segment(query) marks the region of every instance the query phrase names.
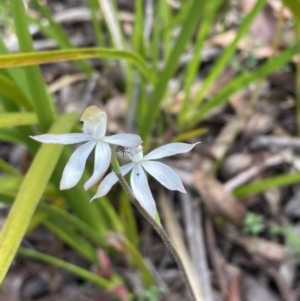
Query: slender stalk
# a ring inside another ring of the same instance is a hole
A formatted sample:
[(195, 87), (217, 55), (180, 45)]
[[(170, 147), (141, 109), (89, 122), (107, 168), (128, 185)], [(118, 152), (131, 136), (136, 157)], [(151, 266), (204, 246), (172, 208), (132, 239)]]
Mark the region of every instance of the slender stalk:
[[(300, 61), (299, 58), (296, 64), (296, 102), (296, 106), (297, 126), (298, 136), (300, 136)], [(299, 40), (300, 42), (300, 32), (299, 34), (300, 26), (300, 21), (295, 19), (295, 26), (296, 30), (295, 30), (298, 42)]]
[(178, 266), (185, 284), (190, 296), (193, 301), (196, 301), (193, 290), (188, 278), (182, 261), (177, 251), (171, 241), (169, 236), (160, 224), (146, 211), (135, 197), (130, 187), (123, 176), (120, 171), (120, 167), (115, 153), (113, 151), (111, 163), (113, 167), (113, 169), (117, 176), (122, 187), (125, 191), (132, 202), (136, 207), (142, 215), (152, 226), (161, 238), (166, 246), (173, 256)]

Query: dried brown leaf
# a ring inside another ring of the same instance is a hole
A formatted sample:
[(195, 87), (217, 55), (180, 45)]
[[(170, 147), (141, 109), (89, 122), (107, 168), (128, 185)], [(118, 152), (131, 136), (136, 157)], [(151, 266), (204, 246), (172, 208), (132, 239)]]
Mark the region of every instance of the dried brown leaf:
[[(263, 10), (256, 18), (252, 24), (250, 30), (251, 33), (253, 37), (257, 41), (265, 45), (269, 45), (272, 43), (276, 28), (276, 24), (277, 22), (273, 9), (267, 4)], [(252, 9), (256, 1), (251, 0), (247, 0), (242, 2), (242, 7), (245, 13), (249, 13)]]
[(224, 231), (224, 234), (230, 239), (240, 246), (246, 249), (250, 253), (259, 255), (269, 260), (279, 262), (283, 260), (289, 253), (288, 248), (283, 245), (270, 241), (261, 238), (257, 238), (249, 236), (242, 236), (237, 233), (230, 231)]
[(246, 213), (246, 209), (243, 204), (239, 202), (229, 193), (224, 189), (222, 184), (218, 181), (202, 171), (199, 170), (194, 173), (195, 185), (199, 192), (207, 209), (212, 216), (220, 216), (228, 220), (234, 224), (242, 227)]

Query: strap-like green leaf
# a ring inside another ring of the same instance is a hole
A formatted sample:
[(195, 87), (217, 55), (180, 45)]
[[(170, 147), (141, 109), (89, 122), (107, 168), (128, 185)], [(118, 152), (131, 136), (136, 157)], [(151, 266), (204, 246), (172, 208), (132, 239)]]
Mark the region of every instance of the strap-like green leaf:
[(10, 113), (0, 114), (0, 128), (8, 128), (17, 126), (30, 125), (34, 125), (38, 123), (38, 121), (37, 117), (35, 113), (29, 113), (23, 112), (21, 113)]
[(204, 119), (209, 113), (228, 100), (228, 97), (248, 86), (251, 83), (264, 78), (273, 72), (277, 70), (282, 67), (290, 61), (294, 55), (298, 54), (300, 50), (300, 43), (298, 43), (291, 47), (279, 55), (274, 57), (268, 61), (263, 65), (255, 71), (251, 72), (246, 72), (240, 75), (240, 76), (233, 80), (218, 92), (208, 101), (196, 110), (191, 111), (189, 116), (186, 116), (186, 120), (185, 127), (190, 128)]
[[(56, 109), (52, 100), (47, 90), (41, 71), (38, 66), (29, 66), (31, 67), (24, 68), (26, 77), (26, 81), (30, 91), (31, 97), (34, 105), (35, 111), (39, 119), (39, 126), (43, 131), (47, 131), (52, 124), (56, 117)], [(28, 27), (26, 12), (23, 1), (15, 0), (11, 0), (10, 3), (11, 11), (14, 21), (14, 23), (20, 49), (20, 51), (27, 52), (33, 51), (33, 43), (31, 35), (29, 32)]]
[(7, 97), (11, 100), (12, 100), (18, 105), (30, 110), (32, 107), (30, 103), (22, 93), (19, 89), (19, 87), (10, 79), (4, 75), (0, 73), (0, 94), (1, 94)]
[[(12, 261), (29, 224), (34, 212), (54, 169), (62, 151), (64, 145), (42, 145), (36, 155), (25, 177), (15, 201), (12, 207), (9, 215), (0, 233), (0, 282), (1, 284)], [(58, 133), (70, 131), (78, 118), (77, 114), (62, 115), (52, 127), (50, 133)]]
[(90, 272), (85, 269), (82, 268), (67, 262), (48, 255), (32, 250), (30, 250), (26, 248), (20, 248), (18, 252), (20, 254), (27, 257), (45, 262), (51, 264), (51, 265), (59, 267), (68, 271), (75, 274), (81, 278), (89, 281), (94, 283), (100, 287), (101, 288), (108, 289), (118, 285), (118, 284), (112, 282), (108, 280)]
[(163, 71), (159, 77), (159, 80), (155, 86), (150, 102), (152, 107), (146, 111), (146, 116), (144, 116), (144, 121), (140, 133), (144, 141), (147, 145), (147, 139), (149, 138), (149, 134), (152, 128), (153, 123), (159, 112), (160, 104), (166, 91), (169, 81), (172, 77), (177, 69), (179, 60), (190, 38), (194, 31), (203, 11), (203, 9), (207, 1), (204, 0), (200, 1), (193, 1), (193, 5), (191, 7), (189, 12), (189, 16), (182, 25), (182, 28), (179, 36), (169, 56), (165, 67)]
[(152, 69), (148, 68), (144, 60), (138, 55), (132, 52), (125, 51), (112, 49), (102, 48), (82, 48), (78, 49), (59, 50), (53, 51), (33, 52), (5, 55), (0, 55), (0, 68), (12, 67), (21, 66), (28, 66), (41, 64), (52, 63), (62, 61), (74, 60), (92, 58), (115, 59), (127, 60), (136, 66), (147, 79), (151, 82), (155, 82), (156, 78), (155, 74), (153, 73)]
[(271, 188), (276, 187), (286, 186), (294, 184), (299, 183), (300, 179), (300, 173), (298, 172), (299, 173), (284, 174), (277, 176), (264, 179), (263, 180), (244, 185), (234, 190), (233, 193), (236, 197), (243, 197), (256, 194)]

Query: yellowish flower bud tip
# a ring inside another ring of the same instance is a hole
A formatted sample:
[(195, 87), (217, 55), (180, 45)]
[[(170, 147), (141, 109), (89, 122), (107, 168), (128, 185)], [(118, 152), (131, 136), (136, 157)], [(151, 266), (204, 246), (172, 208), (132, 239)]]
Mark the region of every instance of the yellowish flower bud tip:
[(106, 113), (98, 107), (94, 105), (86, 108), (82, 114), (80, 119), (81, 121), (85, 121), (90, 120), (103, 114), (104, 115), (106, 115)]

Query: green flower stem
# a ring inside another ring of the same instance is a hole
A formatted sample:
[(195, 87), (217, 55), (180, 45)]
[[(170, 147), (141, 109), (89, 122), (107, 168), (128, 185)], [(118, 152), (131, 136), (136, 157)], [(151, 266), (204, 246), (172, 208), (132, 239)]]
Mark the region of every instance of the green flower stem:
[(143, 207), (135, 197), (131, 189), (123, 176), (120, 171), (120, 167), (115, 152), (113, 152), (112, 157), (111, 163), (113, 167), (113, 169), (117, 176), (122, 187), (125, 191), (129, 197), (132, 202), (136, 207), (145, 219), (150, 223), (161, 238), (170, 252), (173, 256), (178, 266), (188, 291), (190, 294), (192, 300), (196, 300), (190, 283), (182, 261), (177, 251), (171, 241), (169, 236), (163, 228)]
[(110, 289), (115, 286), (116, 286), (116, 284), (111, 282), (84, 269), (73, 264), (67, 262), (39, 252), (32, 250), (26, 248), (20, 247), (18, 251), (19, 254), (27, 257), (45, 262), (63, 269), (75, 274), (79, 277), (94, 283), (103, 289)]

